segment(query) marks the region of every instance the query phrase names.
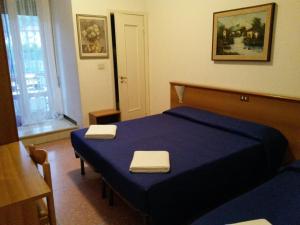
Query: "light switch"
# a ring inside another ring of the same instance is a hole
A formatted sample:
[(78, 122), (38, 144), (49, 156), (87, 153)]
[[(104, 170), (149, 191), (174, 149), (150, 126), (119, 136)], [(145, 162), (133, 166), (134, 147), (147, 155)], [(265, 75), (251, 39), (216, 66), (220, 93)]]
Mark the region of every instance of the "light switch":
[(98, 70), (102, 70), (105, 69), (105, 64), (98, 64), (97, 66)]

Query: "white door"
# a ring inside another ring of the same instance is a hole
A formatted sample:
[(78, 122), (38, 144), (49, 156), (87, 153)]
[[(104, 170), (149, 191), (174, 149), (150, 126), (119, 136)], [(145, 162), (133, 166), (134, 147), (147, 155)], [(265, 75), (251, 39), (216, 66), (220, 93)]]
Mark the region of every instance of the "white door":
[(115, 13), (115, 27), (116, 35), (117, 57), (118, 73), (119, 95), (121, 114), (121, 119), (124, 120), (132, 119), (142, 117), (146, 115), (146, 90), (145, 55), (145, 41), (144, 26), (145, 20), (143, 15), (137, 15), (122, 13)]

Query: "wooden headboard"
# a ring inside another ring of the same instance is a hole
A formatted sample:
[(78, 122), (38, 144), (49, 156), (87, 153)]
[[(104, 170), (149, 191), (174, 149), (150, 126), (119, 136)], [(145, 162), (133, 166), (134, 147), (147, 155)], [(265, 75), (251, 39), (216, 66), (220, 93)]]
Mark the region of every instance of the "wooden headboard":
[[(170, 89), (171, 107), (176, 107), (182, 105), (205, 109), (209, 111), (216, 112), (222, 114), (263, 124), (273, 127), (281, 131), (284, 136), (288, 139), (289, 143), (287, 159), (288, 161), (298, 159), (300, 159), (300, 99), (280, 96), (268, 95), (248, 92), (236, 91), (225, 89), (215, 88), (179, 82), (170, 82), (171, 90)], [(184, 91), (182, 103), (180, 103), (174, 86), (184, 86)]]

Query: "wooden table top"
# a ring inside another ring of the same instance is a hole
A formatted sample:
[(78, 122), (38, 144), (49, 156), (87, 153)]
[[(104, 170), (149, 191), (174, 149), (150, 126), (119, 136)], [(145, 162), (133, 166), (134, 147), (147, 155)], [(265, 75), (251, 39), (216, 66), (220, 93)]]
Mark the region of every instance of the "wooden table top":
[(37, 199), (47, 196), (51, 191), (41, 175), (40, 175), (38, 171), (25, 148), (21, 142), (14, 142), (9, 144), (3, 145), (0, 146), (0, 208), (7, 206)]
[(105, 110), (102, 110), (91, 112), (89, 114), (94, 116), (96, 117), (107, 116), (120, 114), (120, 111), (115, 109), (109, 109)]

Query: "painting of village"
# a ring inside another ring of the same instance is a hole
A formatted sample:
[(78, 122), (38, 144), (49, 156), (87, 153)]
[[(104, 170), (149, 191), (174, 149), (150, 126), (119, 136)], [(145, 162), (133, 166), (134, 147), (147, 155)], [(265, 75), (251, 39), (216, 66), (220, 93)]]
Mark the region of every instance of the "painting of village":
[(248, 55), (260, 53), (262, 52), (264, 45), (265, 22), (266, 18), (266, 12), (260, 12), (256, 13), (219, 18), (217, 22), (217, 54), (222, 55)]
[(269, 45), (270, 23), (270, 13), (268, 10), (264, 10), (258, 11), (256, 10), (252, 12), (247, 10), (245, 14), (244, 12), (238, 13), (224, 13), (215, 17), (214, 20), (214, 41), (213, 45), (216, 57), (217, 56), (223, 57), (226, 61), (226, 56), (230, 56), (238, 60), (241, 59), (249, 59), (253, 58), (258, 57), (264, 53), (268, 52)]

